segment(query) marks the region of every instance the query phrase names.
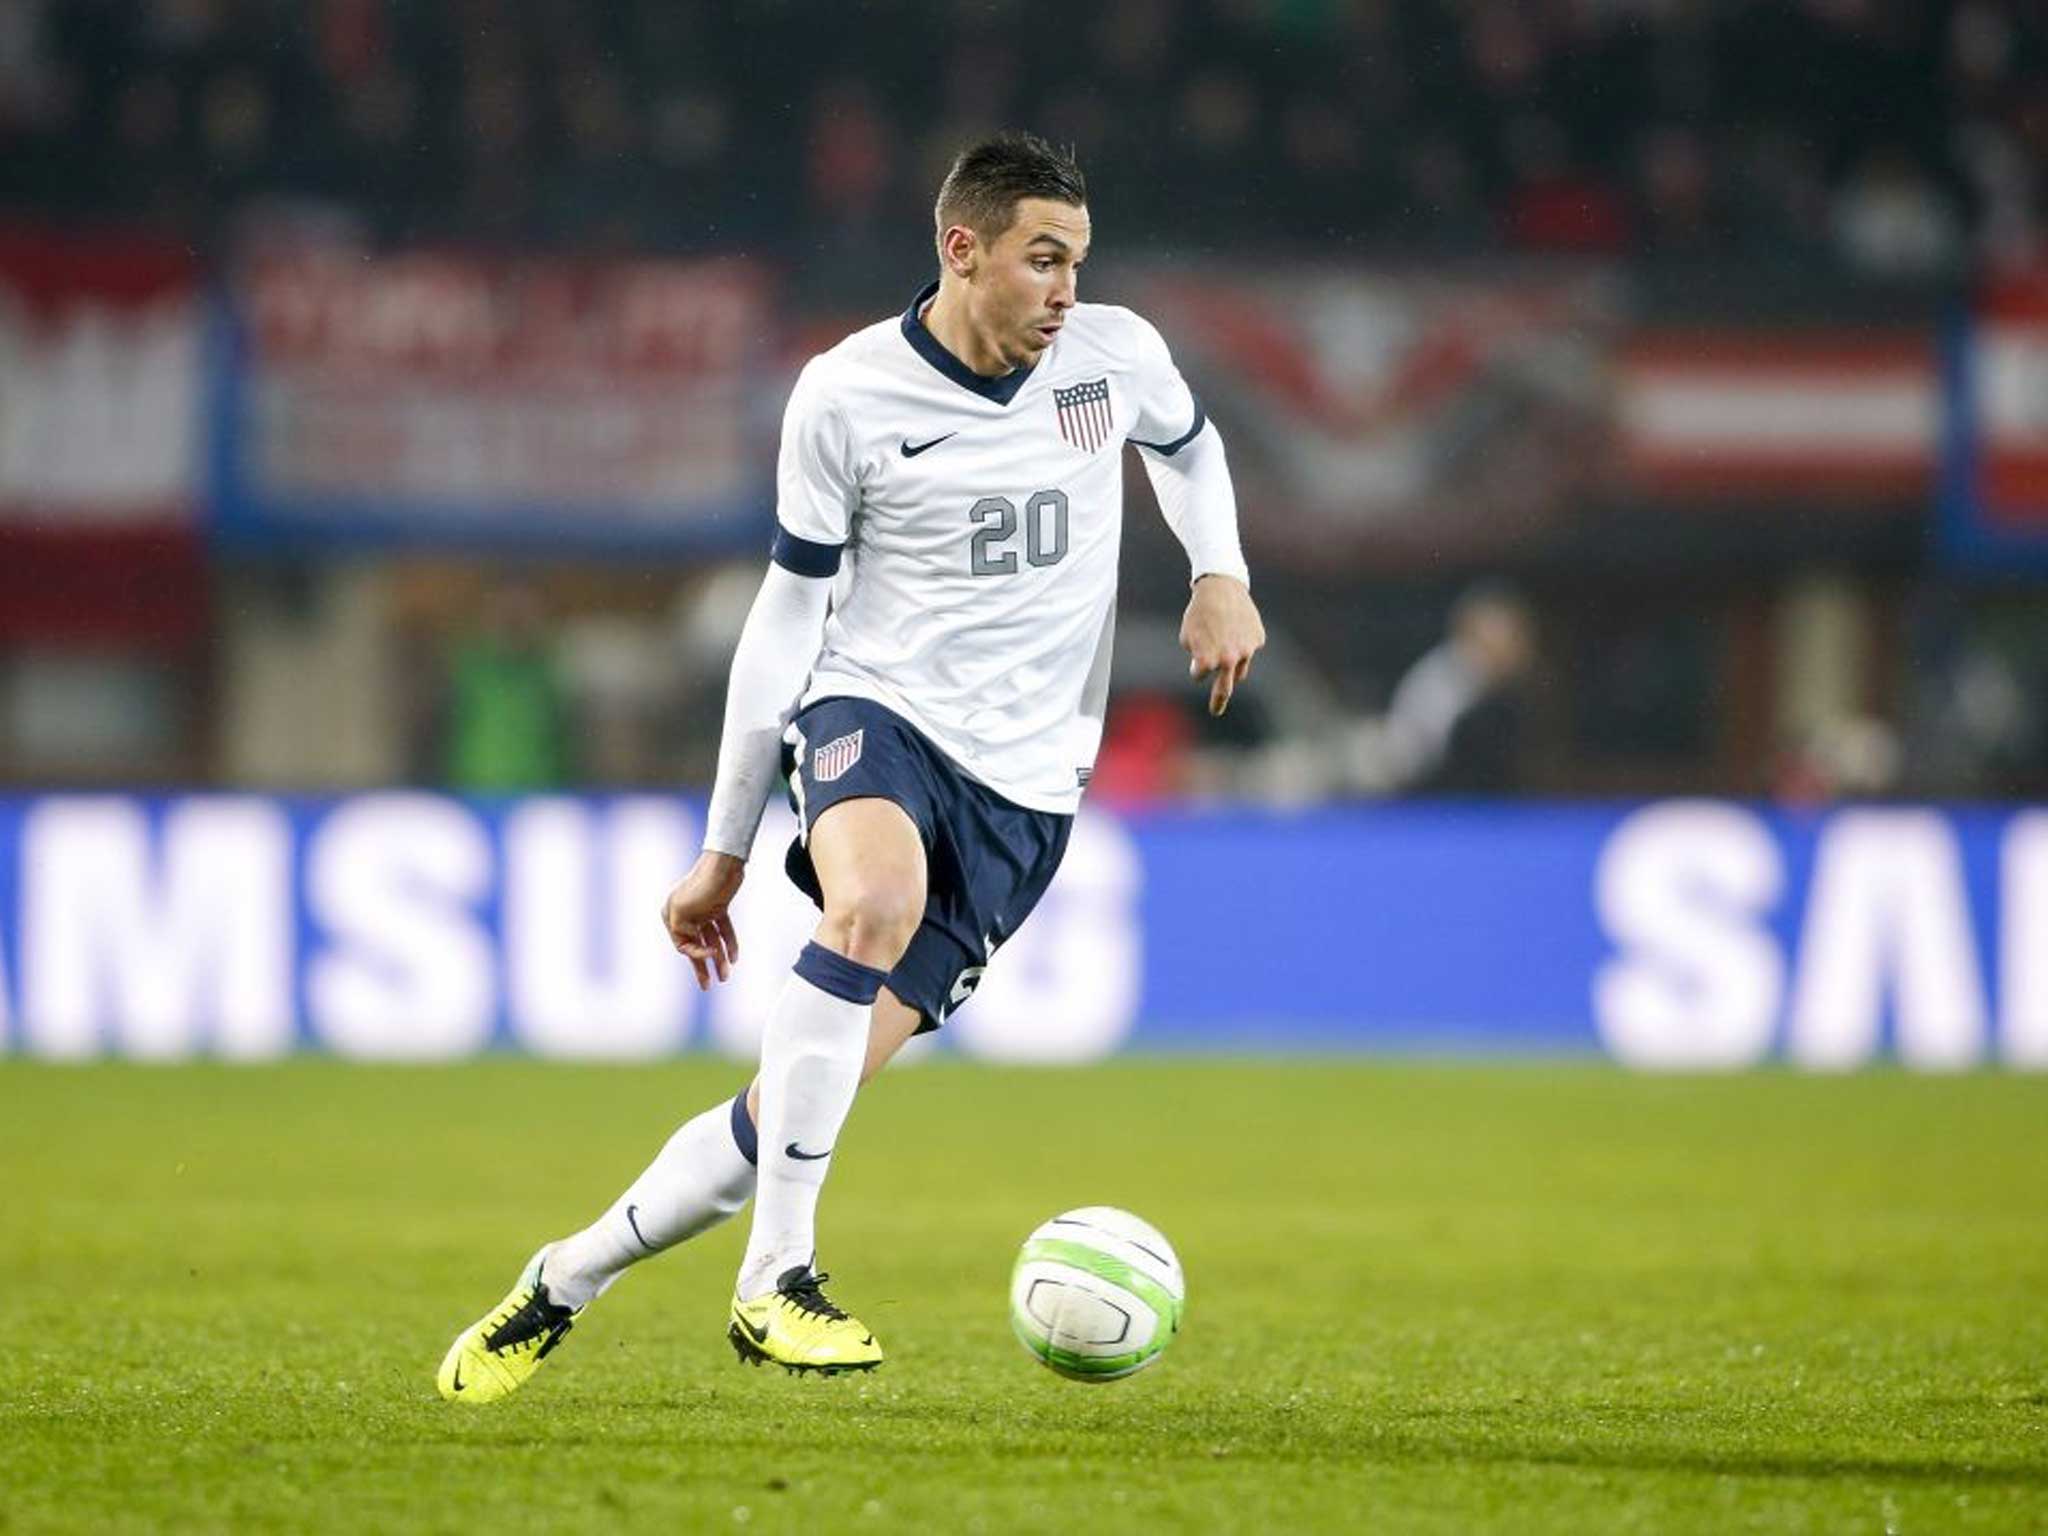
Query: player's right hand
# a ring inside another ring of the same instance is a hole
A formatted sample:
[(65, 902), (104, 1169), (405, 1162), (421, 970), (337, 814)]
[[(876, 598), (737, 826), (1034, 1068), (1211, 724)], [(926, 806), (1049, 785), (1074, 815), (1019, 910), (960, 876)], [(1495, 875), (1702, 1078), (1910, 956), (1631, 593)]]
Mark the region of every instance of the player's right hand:
[(691, 869), (672, 889), (664, 904), (662, 918), (674, 948), (692, 962), (700, 990), (709, 990), (713, 977), (724, 982), (740, 956), (737, 938), (728, 909), (744, 878), (744, 862), (730, 855), (705, 849)]

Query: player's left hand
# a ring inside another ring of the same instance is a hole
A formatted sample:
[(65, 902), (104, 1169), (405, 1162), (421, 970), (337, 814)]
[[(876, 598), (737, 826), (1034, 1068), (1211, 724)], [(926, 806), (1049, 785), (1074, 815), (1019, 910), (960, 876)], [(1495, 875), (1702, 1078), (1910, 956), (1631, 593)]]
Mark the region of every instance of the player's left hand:
[(1260, 616), (1246, 585), (1228, 575), (1208, 574), (1196, 581), (1180, 630), (1180, 642), (1191, 656), (1190, 675), (1196, 679), (1211, 675), (1209, 711), (1213, 717), (1225, 713), (1235, 689), (1249, 674), (1253, 658), (1267, 640)]

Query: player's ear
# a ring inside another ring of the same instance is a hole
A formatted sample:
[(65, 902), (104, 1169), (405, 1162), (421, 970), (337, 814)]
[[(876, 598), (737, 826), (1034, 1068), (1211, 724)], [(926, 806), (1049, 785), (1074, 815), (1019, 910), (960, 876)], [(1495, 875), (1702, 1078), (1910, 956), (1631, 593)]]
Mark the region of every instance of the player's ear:
[(960, 277), (972, 277), (979, 253), (979, 241), (973, 230), (964, 224), (955, 224), (947, 227), (941, 238), (940, 249), (944, 268)]

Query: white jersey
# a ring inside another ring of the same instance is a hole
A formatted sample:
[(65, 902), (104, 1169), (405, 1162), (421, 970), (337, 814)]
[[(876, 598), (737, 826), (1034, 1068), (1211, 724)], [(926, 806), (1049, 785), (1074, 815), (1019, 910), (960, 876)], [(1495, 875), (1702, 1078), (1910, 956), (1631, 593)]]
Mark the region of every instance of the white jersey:
[(971, 778), (1027, 809), (1072, 814), (1093, 767), (1107, 695), (1123, 503), (1122, 448), (1127, 440), (1170, 455), (1200, 434), (1205, 418), (1154, 327), (1121, 306), (1078, 304), (1033, 367), (991, 380), (975, 374), (937, 342), (919, 318), (936, 284), (902, 316), (865, 328), (806, 364), (787, 405), (778, 466), (777, 561), (805, 575), (838, 571), (821, 649), (801, 703), (839, 695), (871, 699), (907, 718)]

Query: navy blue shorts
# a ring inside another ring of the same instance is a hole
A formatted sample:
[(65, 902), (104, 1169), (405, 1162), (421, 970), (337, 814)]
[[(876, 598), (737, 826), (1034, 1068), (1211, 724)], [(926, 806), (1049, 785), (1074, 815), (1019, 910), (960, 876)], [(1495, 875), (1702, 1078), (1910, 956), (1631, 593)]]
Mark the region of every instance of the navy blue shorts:
[(898, 998), (921, 1013), (920, 1034), (936, 1028), (971, 995), (995, 949), (1014, 933), (1043, 896), (1065, 852), (1073, 817), (1023, 808), (966, 776), (915, 727), (885, 706), (863, 699), (836, 696), (801, 709), (789, 728), (796, 744), (785, 743), (783, 767), (801, 829), (786, 858), (786, 871), (797, 886), (822, 906), (821, 890), (806, 847), (810, 824), (829, 806), (853, 798), (883, 798), (901, 806), (919, 830), (927, 857), (928, 893), (923, 921), (885, 983)]

